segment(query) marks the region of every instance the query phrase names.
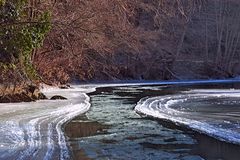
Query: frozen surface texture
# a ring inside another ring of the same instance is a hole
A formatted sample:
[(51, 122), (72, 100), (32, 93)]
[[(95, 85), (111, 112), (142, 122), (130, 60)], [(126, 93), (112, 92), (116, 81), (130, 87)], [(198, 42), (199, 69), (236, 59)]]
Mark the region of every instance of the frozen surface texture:
[(62, 130), (62, 125), (66, 122), (70, 120), (77, 115), (85, 112), (90, 108), (89, 97), (85, 94), (93, 88), (80, 88), (64, 90), (57, 89), (49, 88), (42, 91), (49, 97), (59, 94), (68, 98), (68, 100), (55, 100), (57, 101), (47, 100), (29, 103), (4, 104), (0, 104), (0, 159), (46, 159), (71, 159), (69, 149), (67, 144), (65, 138), (64, 134)]
[(221, 140), (233, 143), (240, 144), (240, 90), (220, 89), (204, 89), (200, 90), (192, 90), (176, 95), (163, 96), (147, 98), (143, 98), (137, 105), (135, 108), (136, 111), (150, 116), (166, 120), (173, 122), (179, 125), (183, 125), (188, 127), (194, 130), (208, 135)]

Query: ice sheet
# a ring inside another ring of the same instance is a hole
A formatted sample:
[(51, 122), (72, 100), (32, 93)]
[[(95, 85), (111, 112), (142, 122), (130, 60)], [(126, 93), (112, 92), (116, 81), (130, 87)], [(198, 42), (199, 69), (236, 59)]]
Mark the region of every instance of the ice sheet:
[(65, 137), (62, 128), (63, 124), (78, 115), (87, 111), (90, 107), (89, 98), (85, 93), (90, 92), (95, 89), (94, 88), (62, 90), (54, 88), (48, 89), (43, 90), (49, 97), (53, 95), (60, 95), (64, 96), (68, 98), (68, 100), (45, 100), (36, 102), (26, 103), (4, 104), (0, 104), (0, 159), (70, 159), (70, 154), (69, 149), (66, 143)]
[(146, 98), (142, 99), (135, 107), (135, 111), (146, 115), (170, 121), (178, 125), (182, 125), (199, 132), (204, 133), (215, 138), (225, 141), (233, 143), (240, 144), (240, 90), (233, 90), (227, 89), (215, 90), (208, 89), (204, 90), (192, 90), (187, 92), (183, 92), (182, 94), (158, 97)]

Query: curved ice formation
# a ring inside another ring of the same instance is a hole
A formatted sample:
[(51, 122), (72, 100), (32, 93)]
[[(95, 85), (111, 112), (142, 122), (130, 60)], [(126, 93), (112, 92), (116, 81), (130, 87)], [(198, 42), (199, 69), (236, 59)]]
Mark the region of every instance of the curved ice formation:
[(0, 104), (0, 159), (17, 159), (21, 160), (28, 159), (46, 159), (44, 160), (53, 159), (71, 159), (71, 157), (68, 146), (66, 143), (64, 134), (62, 130), (63, 124), (71, 119), (76, 116), (87, 111), (90, 108), (89, 97), (85, 94), (94, 88), (88, 88), (82, 89), (78, 89), (63, 90), (57, 89), (50, 89), (43, 91), (49, 96), (59, 94), (64, 96), (68, 98), (68, 100), (61, 101), (61, 100), (54, 101), (48, 100), (29, 103), (4, 104)]
[(170, 121), (178, 125), (182, 125), (197, 131), (208, 135), (221, 140), (233, 143), (240, 144), (240, 90), (216, 90), (207, 89), (203, 90), (193, 90), (189, 91), (176, 95), (171, 95), (156, 97), (148, 98), (144, 98), (139, 101), (135, 108), (136, 112), (161, 119)]

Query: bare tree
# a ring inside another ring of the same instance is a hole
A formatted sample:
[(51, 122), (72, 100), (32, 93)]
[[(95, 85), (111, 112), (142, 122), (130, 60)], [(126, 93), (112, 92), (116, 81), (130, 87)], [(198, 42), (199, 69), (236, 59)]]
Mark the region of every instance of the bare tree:
[[(39, 51), (35, 59), (35, 63), (38, 67), (41, 74), (46, 75), (50, 72), (50, 69), (55, 68), (64, 72), (64, 75), (72, 74), (76, 74), (83, 79), (88, 79), (93, 77), (100, 72), (110, 77), (117, 76), (121, 69), (115, 60), (120, 49), (121, 51), (128, 54), (126, 71), (130, 73), (129, 69), (134, 67), (139, 63), (145, 63), (147, 67), (151, 64), (164, 63), (166, 57), (173, 56), (170, 52), (174, 52), (178, 55), (180, 52), (185, 35), (187, 23), (190, 19), (192, 14), (203, 4), (204, 0), (175, 0), (171, 1), (167, 0), (153, 0), (149, 2), (142, 0), (90, 0), (80, 0), (74, 1), (66, 0), (64, 1), (56, 1), (52, 4), (44, 5), (49, 7), (53, 6), (52, 22), (53, 26), (51, 31), (44, 43), (44, 48)], [(184, 30), (182, 35), (177, 43), (178, 49), (174, 51), (163, 51), (163, 46), (161, 49), (161, 41), (166, 37), (175, 39), (171, 32), (163, 31), (168, 28), (171, 23), (170, 19), (176, 19), (178, 24), (182, 25)], [(157, 62), (151, 60), (153, 56), (158, 57), (159, 61)], [(54, 58), (56, 63), (50, 64)], [(44, 63), (49, 63), (49, 70), (47, 65)], [(71, 75), (66, 77), (71, 78)], [(54, 73), (52, 76), (56, 76)]]
[(240, 26), (240, 22), (238, 17), (240, 16), (239, 10), (240, 8), (240, 4), (238, 3), (233, 3), (229, 0), (225, 0), (221, 1), (217, 0), (215, 1), (216, 27), (216, 33), (217, 47), (216, 56), (215, 62), (216, 66), (220, 67), (223, 71), (230, 72), (234, 58), (235, 57), (237, 52), (236, 52), (238, 45), (239, 47)]

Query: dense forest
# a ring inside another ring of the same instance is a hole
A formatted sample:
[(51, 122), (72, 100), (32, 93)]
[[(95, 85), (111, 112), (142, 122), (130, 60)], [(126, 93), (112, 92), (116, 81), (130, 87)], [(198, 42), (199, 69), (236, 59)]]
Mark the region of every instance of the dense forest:
[(235, 77), (240, 74), (240, 4), (239, 0), (121, 0), (64, 0), (58, 1), (42, 0), (0, 0), (0, 82), (6, 89), (10, 85), (18, 86), (26, 84), (35, 84), (42, 82), (49, 84), (64, 84), (68, 82), (119, 80), (143, 80), (194, 79), (223, 78)]

